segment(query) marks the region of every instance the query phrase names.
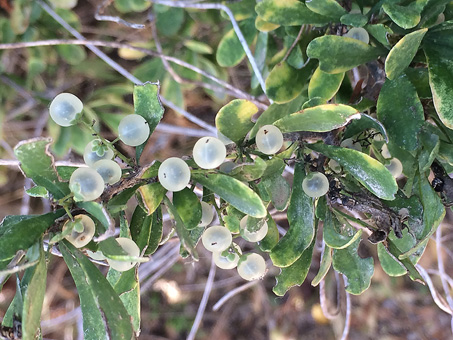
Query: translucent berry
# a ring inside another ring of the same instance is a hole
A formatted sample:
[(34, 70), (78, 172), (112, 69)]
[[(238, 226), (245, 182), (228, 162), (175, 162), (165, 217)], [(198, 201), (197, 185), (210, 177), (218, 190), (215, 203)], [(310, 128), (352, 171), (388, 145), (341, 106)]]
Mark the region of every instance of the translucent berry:
[[(242, 254), (242, 252), (240, 248), (236, 243), (232, 243), (232, 246), (222, 252), (213, 252), (213, 256), (215, 264), (220, 268), (223, 269), (232, 269), (236, 267), (240, 258), (238, 254)], [(236, 248), (235, 249), (234, 251), (232, 247)]]
[(66, 127), (73, 125), (77, 122), (77, 120), (81, 115), (83, 108), (83, 104), (80, 99), (76, 96), (72, 94), (68, 93), (61, 93), (54, 98), (51, 103), (49, 107), (49, 112), (51, 117), (58, 125)]
[(204, 227), (210, 224), (212, 221), (214, 217), (214, 213), (212, 205), (202, 201), (201, 203), (202, 213), (202, 217), (200, 223), (197, 225), (200, 227)]
[(240, 260), (237, 267), (238, 274), (244, 279), (250, 281), (260, 279), (264, 276), (266, 270), (266, 266), (264, 258), (260, 254), (252, 253), (241, 256)]
[(189, 167), (186, 162), (179, 158), (175, 157), (172, 157), (165, 160), (160, 166), (158, 172), (158, 177), (159, 181), (164, 188), (170, 191), (174, 192), (183, 190), (189, 183), (191, 175)]
[(392, 158), (389, 163), (384, 166), (389, 170), (393, 177), (397, 178), (402, 174), (403, 170), (403, 166), (400, 160), (396, 158)]
[(360, 143), (356, 142), (351, 138), (349, 138), (344, 140), (340, 143), (341, 148), (342, 147), (351, 149), (362, 152), (362, 147)]
[(70, 178), (69, 186), (70, 190), (74, 193), (74, 197), (76, 201), (91, 201), (96, 199), (101, 196), (104, 190), (104, 181), (100, 174), (95, 170), (91, 168), (77, 168), (73, 173)]
[(204, 246), (208, 251), (215, 252), (221, 252), (227, 249), (231, 245), (232, 241), (232, 236), (229, 230), (222, 226), (214, 226), (207, 228), (204, 232), (202, 236), (202, 242)]
[(77, 248), (80, 248), (85, 246), (90, 242), (93, 237), (95, 233), (95, 224), (93, 220), (89, 216), (85, 215), (74, 215), (74, 221), (69, 220), (64, 223), (63, 228), (63, 232), (68, 228), (72, 228), (72, 232), (68, 235), (65, 238)]
[(340, 164), (336, 161), (332, 159), (328, 162), (328, 164), (329, 166), (332, 171), (336, 173), (340, 173), (341, 172), (341, 168)]
[(106, 260), (106, 258), (103, 254), (102, 251), (99, 250), (95, 252), (89, 251), (91, 250), (86, 250), (88, 256), (93, 259), (95, 260), (102, 261)]
[(319, 197), (324, 195), (328, 192), (329, 188), (329, 183), (327, 177), (323, 174), (319, 172), (312, 172), (305, 177), (304, 181), (303, 179), (302, 187), (304, 191), (308, 196), (313, 197)]
[(257, 147), (259, 151), (265, 154), (269, 155), (274, 154), (280, 150), (283, 144), (283, 136), (280, 130), (276, 126), (270, 125), (265, 125), (259, 129), (257, 133), (255, 138)]
[(137, 146), (143, 144), (148, 138), (150, 134), (150, 129), (148, 124), (146, 120), (141, 116), (136, 114), (132, 114), (124, 117), (120, 122), (118, 129), (119, 138), (127, 145), (132, 146)]
[(352, 28), (343, 36), (347, 37), (362, 41), (363, 42), (367, 44), (369, 43), (369, 35), (367, 31), (363, 28), (359, 28), (356, 27)]
[(212, 169), (216, 168), (222, 164), (225, 159), (226, 155), (226, 148), (224, 144), (218, 139), (214, 137), (203, 137), (196, 142), (193, 149), (193, 156), (194, 160), (199, 167), (205, 169)]
[(381, 149), (381, 154), (384, 158), (388, 159), (392, 158), (392, 156), (388, 148), (387, 144), (384, 144)]
[(114, 152), (100, 141), (99, 139), (95, 139), (87, 144), (84, 151), (83, 157), (86, 164), (91, 167), (99, 160), (107, 159), (111, 160), (114, 156)]
[(96, 162), (93, 167), (101, 176), (103, 179), (105, 184), (109, 184), (111, 185), (116, 183), (121, 179), (122, 173), (121, 166), (120, 168), (119, 164), (112, 160), (108, 160), (104, 159), (106, 160), (101, 160)]
[(247, 223), (249, 219), (247, 215), (242, 218), (240, 222), (241, 234), (244, 239), (250, 242), (258, 242), (262, 240), (267, 235), (268, 229), (268, 225), (265, 219), (261, 219), (251, 218), (249, 223)]
[[(120, 237), (116, 239), (122, 248), (129, 256), (138, 257), (140, 256), (140, 250), (136, 243), (132, 239)], [(107, 261), (111, 268), (121, 272), (126, 271), (134, 267), (137, 262), (125, 261), (114, 260), (107, 258)]]

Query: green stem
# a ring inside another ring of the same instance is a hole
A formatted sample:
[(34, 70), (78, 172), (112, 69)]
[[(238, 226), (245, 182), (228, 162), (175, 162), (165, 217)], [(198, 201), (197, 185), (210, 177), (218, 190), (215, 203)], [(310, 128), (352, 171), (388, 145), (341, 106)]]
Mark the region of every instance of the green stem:
[(70, 198), (72, 198), (74, 195), (74, 193), (70, 192), (72, 193), (70, 193), (64, 197), (58, 200), (57, 199), (57, 204), (61, 206), (65, 206), (66, 205), (66, 201)]
[(67, 214), (71, 220), (72, 221), (74, 221), (74, 218), (71, 213), (68, 206), (64, 205), (63, 207)]
[(84, 121), (82, 121), (83, 125), (89, 129), (91, 133), (101, 140), (103, 144), (107, 145), (114, 153), (114, 156), (116, 156), (120, 158), (120, 159), (131, 167), (134, 167), (134, 164), (131, 159), (127, 157), (117, 150), (114, 145), (119, 139), (119, 138), (115, 139), (112, 143), (101, 136), (100, 136), (98, 132), (94, 129), (92, 125)]

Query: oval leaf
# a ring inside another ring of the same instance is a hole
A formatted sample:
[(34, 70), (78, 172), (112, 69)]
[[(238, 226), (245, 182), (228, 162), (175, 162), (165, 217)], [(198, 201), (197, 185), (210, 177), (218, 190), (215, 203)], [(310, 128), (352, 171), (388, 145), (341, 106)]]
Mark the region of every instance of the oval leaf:
[(326, 73), (320, 70), (319, 66), (315, 71), (310, 81), (308, 86), (308, 90), (309, 98), (320, 97), (322, 101), (327, 101), (331, 99), (335, 95), (339, 89), (344, 77), (344, 73), (332, 74)]
[(358, 119), (361, 117), (357, 110), (353, 107), (341, 104), (325, 104), (303, 110), (282, 118), (274, 123), (282, 132), (311, 131), (312, 132), (327, 132), (341, 127), (347, 124), (351, 119)]
[(335, 215), (334, 216), (329, 209), (326, 214), (326, 218), (324, 222), (323, 229), (323, 238), (327, 246), (334, 249), (342, 249), (347, 247), (360, 237), (362, 233), (362, 230), (356, 230), (345, 220), (340, 222)]
[(237, 209), (242, 212), (253, 217), (262, 218), (268, 214), (262, 201), (258, 195), (246, 185), (240, 181), (228, 176), (220, 174), (207, 174), (192, 174), (192, 179), (197, 182), (206, 187), (218, 195)]
[(321, 153), (328, 157), (337, 161), (342, 166), (344, 170), (348, 172), (353, 176), (364, 186), (375, 195), (380, 198), (387, 200), (393, 200), (398, 188), (397, 184), (394, 178), (386, 168), (380, 162), (361, 152), (355, 150), (328, 145), (322, 143), (310, 144), (308, 148)]
[(173, 204), (187, 229), (193, 229), (198, 226), (201, 220), (202, 215), (201, 206), (200, 202), (196, 194), (188, 188), (186, 188), (181, 191), (175, 192), (173, 194)]
[(243, 139), (253, 126), (254, 124), (251, 120), (252, 116), (258, 112), (258, 108), (253, 103), (243, 99), (236, 99), (221, 108), (217, 114), (215, 120), (217, 129), (224, 135), (233, 141), (238, 142)]
[(347, 13), (345, 9), (335, 0), (309, 0), (305, 2), (306, 5), (311, 11), (329, 18), (332, 21), (339, 21), (340, 17)]

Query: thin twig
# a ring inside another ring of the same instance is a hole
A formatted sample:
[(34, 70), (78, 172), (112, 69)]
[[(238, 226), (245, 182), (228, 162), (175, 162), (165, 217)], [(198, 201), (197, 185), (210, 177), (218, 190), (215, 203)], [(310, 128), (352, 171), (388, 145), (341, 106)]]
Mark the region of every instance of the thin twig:
[(186, 340), (194, 340), (197, 332), (202, 320), (208, 301), (213, 285), (216, 270), (216, 266), (214, 261), (214, 257), (212, 257), (210, 269), (204, 292), (193, 324), (189, 334)]
[[(346, 308), (345, 323), (342, 335), (340, 340), (346, 340), (348, 337), (350, 328), (351, 314), (351, 299), (350, 294), (346, 291), (345, 290), (346, 298)], [(346, 286), (347, 280), (347, 278), (344, 274), (343, 277)]]
[(282, 60), (282, 62), (287, 60), (287, 59), (299, 41), (301, 37), (303, 30), (304, 32), (305, 26), (306, 25), (301, 25), (301, 27), (296, 38), (286, 53)]
[(144, 29), (146, 25), (140, 24), (131, 23), (117, 16), (113, 16), (103, 15), (105, 9), (111, 4), (112, 0), (104, 0), (97, 8), (95, 14), (96, 21), (97, 20), (102, 21), (108, 21), (118, 23), (134, 29)]
[(218, 310), (230, 299), (236, 295), (246, 290), (255, 285), (259, 282), (258, 280), (254, 280), (246, 283), (230, 291), (226, 294), (220, 299), (218, 301), (213, 307), (213, 311), (217, 311)]
[[(442, 248), (442, 225), (441, 223), (436, 231), (436, 248), (437, 254), (438, 268), (440, 275), (442, 285), (446, 298), (448, 304), (451, 310), (453, 310), (453, 301), (447, 281), (445, 277), (446, 276), (444, 263), (443, 259)], [(451, 330), (453, 334), (453, 316), (452, 314), (451, 325)]]
[(266, 89), (264, 80), (260, 70), (244, 36), (241, 31), (239, 26), (231, 10), (227, 6), (220, 3), (192, 3), (184, 1), (153, 0), (152, 1), (153, 3), (162, 4), (171, 7), (187, 8), (204, 9), (212, 9), (223, 10), (227, 14), (231, 21), (234, 30), (245, 52), (260, 85), (264, 93), (266, 93)]
[(452, 310), (443, 298), (439, 294), (434, 285), (429, 275), (426, 271), (421, 265), (417, 264), (415, 266), (427, 284), (434, 301), (439, 308), (445, 312), (451, 315), (453, 315), (453, 311)]
[(331, 320), (337, 317), (340, 311), (339, 304), (337, 304), (337, 308), (336, 309), (333, 313), (329, 311), (329, 310), (325, 289), (325, 278), (320, 281), (319, 285), (320, 305), (324, 315), (327, 319)]

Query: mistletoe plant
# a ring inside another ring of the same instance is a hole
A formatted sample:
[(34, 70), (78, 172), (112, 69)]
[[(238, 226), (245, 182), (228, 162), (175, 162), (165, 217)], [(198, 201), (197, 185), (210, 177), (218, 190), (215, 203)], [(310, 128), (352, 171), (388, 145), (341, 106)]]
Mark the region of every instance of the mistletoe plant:
[[(2, 332), (21, 333), (24, 339), (32, 339), (38, 334), (47, 274), (46, 264), (51, 252), (61, 253), (74, 279), (80, 298), (85, 339), (130, 339), (140, 333), (140, 302), (138, 266), (156, 251), (162, 241), (162, 208), (170, 214), (174, 229), (181, 243), (180, 256), (198, 261), (197, 246), (200, 242), (212, 255), (217, 266), (224, 269), (235, 269), (244, 280), (257, 280), (266, 275), (266, 257), (280, 270), (273, 292), (281, 297), (293, 286), (302, 284), (307, 277), (317, 240), (322, 240), (323, 250), (319, 272), (311, 283), (317, 286), (331, 269), (344, 275), (348, 294), (362, 294), (370, 285), (376, 260), (359, 256), (358, 249), (361, 242), (377, 248), (377, 257), (384, 271), (391, 276), (409, 275), (412, 280), (424, 282), (417, 263), (453, 200), (453, 183), (447, 174), (453, 170), (453, 70), (450, 61), (453, 56), (453, 7), (448, 0), (393, 1), (265, 0), (259, 2), (246, 0), (224, 6), (239, 23), (219, 41), (214, 62), (200, 56), (200, 65), (220, 73), (222, 68), (236, 66), (247, 56), (253, 70), (248, 97), (231, 100), (218, 111), (215, 120), (218, 138), (209, 135), (198, 140), (188, 157), (157, 160), (144, 165), (140, 161), (145, 145), (164, 115), (158, 83), (136, 84), (133, 91), (134, 113), (126, 116), (112, 129), (118, 131), (118, 138), (110, 142), (102, 136), (93, 120), (93, 109), (86, 110), (81, 100), (69, 93), (58, 94), (49, 105), (49, 115), (58, 126), (89, 132), (92, 140), (82, 146), (85, 167), (57, 166), (51, 153), (52, 138), (36, 138), (20, 142), (13, 151), (24, 175), (36, 185), (27, 191), (28, 195), (51, 200), (52, 212), (41, 215), (8, 216), (0, 223), (0, 288), (18, 263), (25, 272), (17, 284), (17, 293), (2, 322)], [(172, 13), (185, 13), (181, 8), (197, 5), (163, 0), (154, 2), (158, 27), (164, 27)], [(282, 237), (270, 211), (286, 212), (289, 228)], [(150, 3), (132, 9), (125, 1), (115, 1), (115, 6), (124, 13), (146, 11)], [(125, 213), (129, 200), (135, 196), (138, 203), (129, 222)], [(209, 46), (191, 41), (192, 55), (202, 55)], [(237, 241), (238, 237), (256, 245), (253, 252), (243, 252)], [(136, 148), (133, 158), (118, 151), (119, 142)], [(105, 278), (95, 263), (100, 261), (111, 266)], [(151, 53), (147, 49), (127, 46), (144, 53)], [(173, 26), (175, 37), (182, 24)], [(201, 201), (195, 192), (203, 192)], [(171, 20), (181, 21), (179, 14)], [(119, 237), (114, 237), (118, 225)]]

